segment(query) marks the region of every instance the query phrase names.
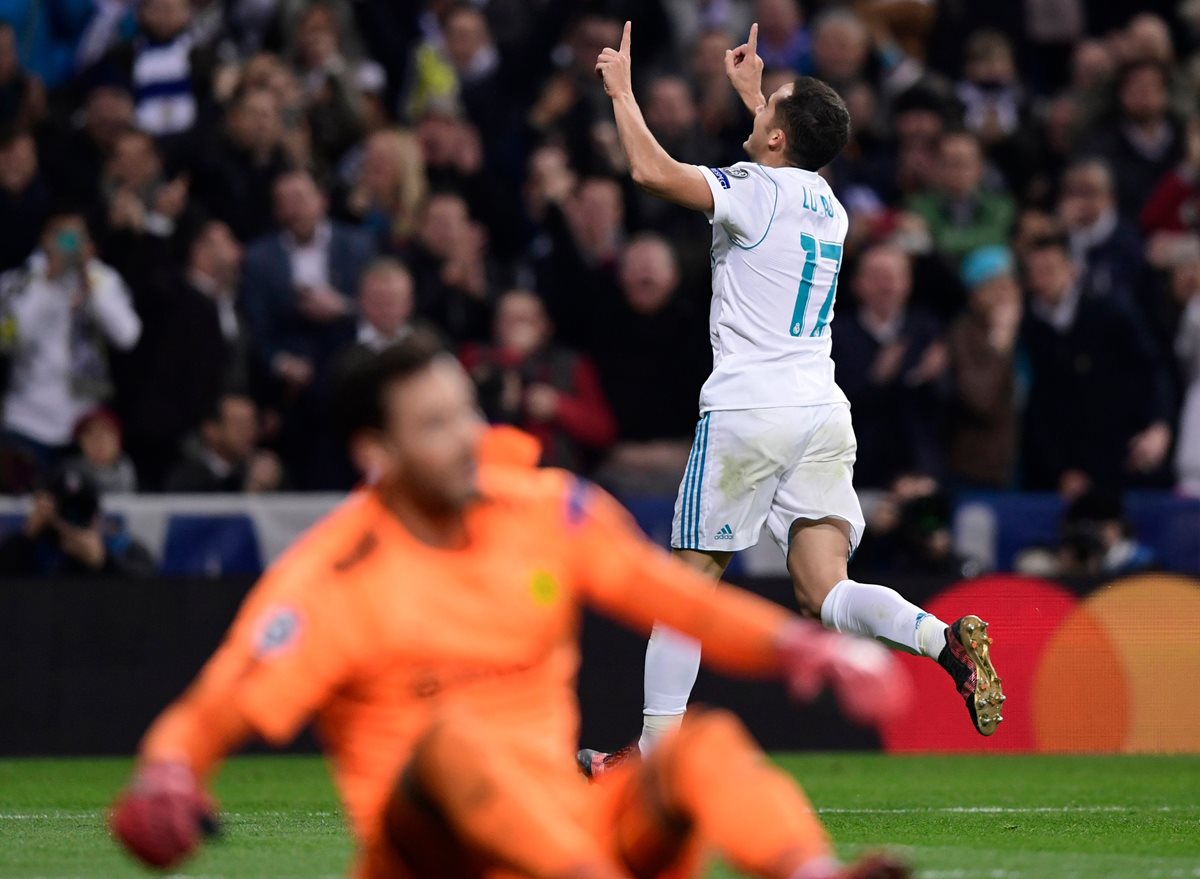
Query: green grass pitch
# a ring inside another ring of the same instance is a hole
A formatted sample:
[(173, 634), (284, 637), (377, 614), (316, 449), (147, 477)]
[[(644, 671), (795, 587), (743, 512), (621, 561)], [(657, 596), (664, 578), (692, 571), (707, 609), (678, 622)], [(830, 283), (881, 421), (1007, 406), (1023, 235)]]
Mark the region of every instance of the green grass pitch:
[[(924, 879), (1200, 879), (1200, 757), (899, 757), (839, 754), (782, 756), (779, 762), (802, 781), (845, 855), (882, 845), (907, 851)], [(216, 791), (224, 809), (225, 835), (176, 875), (190, 877), (340, 877), (350, 850), (323, 764), (312, 757), (237, 758), (222, 772)], [(115, 879), (148, 875), (128, 862), (106, 837), (99, 816), (130, 768), (127, 760), (0, 760), (0, 877), (103, 877)], [(712, 876), (730, 879), (734, 874), (716, 869)]]

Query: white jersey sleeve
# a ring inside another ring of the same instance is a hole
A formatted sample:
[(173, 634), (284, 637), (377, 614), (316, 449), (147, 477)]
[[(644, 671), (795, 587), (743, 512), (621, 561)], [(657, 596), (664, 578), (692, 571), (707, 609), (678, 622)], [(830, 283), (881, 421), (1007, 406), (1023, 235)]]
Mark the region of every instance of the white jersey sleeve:
[(709, 219), (712, 224), (722, 226), (732, 241), (742, 246), (752, 246), (764, 236), (769, 228), (778, 202), (778, 185), (756, 164), (744, 162), (726, 168), (698, 166), (713, 195), (714, 207)]

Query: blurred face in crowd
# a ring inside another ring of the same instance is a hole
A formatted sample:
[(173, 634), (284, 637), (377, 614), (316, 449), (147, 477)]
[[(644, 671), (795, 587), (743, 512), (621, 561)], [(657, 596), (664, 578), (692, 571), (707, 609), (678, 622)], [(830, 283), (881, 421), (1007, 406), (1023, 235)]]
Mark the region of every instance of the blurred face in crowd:
[(1167, 84), (1162, 70), (1151, 66), (1145, 66), (1130, 71), (1121, 84), (1118, 97), (1122, 113), (1131, 121), (1139, 125), (1155, 124), (1164, 117), (1168, 104), (1168, 95)]
[(205, 422), (202, 428), (205, 440), (211, 449), (227, 462), (235, 464), (247, 461), (256, 448), (258, 436), (258, 413), (254, 401), (248, 397), (239, 395), (227, 395), (220, 401), (218, 417)]
[(275, 94), (266, 87), (254, 87), (244, 93), (231, 109), (226, 120), (231, 138), (241, 148), (258, 153), (268, 153), (280, 145), (283, 135), (283, 125), (278, 100)]
[(15, 195), (25, 191), (33, 181), (38, 171), (37, 155), (34, 141), (31, 135), (23, 133), (11, 138), (6, 145), (0, 148), (0, 188)]
[(678, 269), (674, 254), (665, 240), (654, 238), (636, 240), (626, 248), (620, 268), (620, 280), (625, 300), (636, 314), (649, 316), (661, 311), (669, 302), (678, 283)]
[(327, 207), (326, 200), (311, 176), (305, 173), (288, 173), (279, 178), (274, 187), (274, 208), (277, 222), (299, 241), (306, 242), (311, 239), (318, 225), (325, 217)]
[(917, 145), (927, 149), (935, 149), (945, 129), (945, 123), (943, 117), (932, 109), (914, 108), (897, 114), (894, 125), (897, 140), (901, 147), (908, 145)]
[(455, 357), (446, 353), (439, 356), (426, 368), (402, 381), (394, 382), (384, 390), (385, 427), (382, 435), (370, 443), (376, 450), (371, 457), (387, 462), (380, 484), (401, 485), (406, 495), (413, 497), (426, 509), (447, 514), (457, 513), (477, 495), (476, 455), (484, 426), (477, 409), (473, 383)]
[(189, 0), (142, 0), (139, 10), (139, 19), (145, 32), (155, 39), (166, 40), (174, 38), (187, 27), (191, 18), (191, 9)]
[(868, 83), (860, 81), (845, 88), (843, 97), (850, 115), (852, 138), (854, 132), (865, 131), (873, 126), (876, 116), (877, 104), (875, 92)]
[(462, 241), (467, 232), (470, 222), (470, 218), (466, 203), (460, 196), (448, 193), (438, 193), (430, 198), (425, 211), (424, 221), (421, 225), (420, 240), (425, 249), (442, 259), (448, 256), (458, 241)]
[(1024, 210), (1018, 215), (1012, 238), (1012, 249), (1019, 263), (1023, 264), (1024, 257), (1031, 251), (1034, 242), (1038, 240), (1055, 234), (1058, 230), (1055, 218), (1047, 212), (1037, 209), (1030, 208)]
[(527, 356), (537, 351), (548, 341), (550, 334), (550, 324), (541, 301), (532, 291), (519, 289), (509, 291), (503, 295), (498, 303), (494, 327), (495, 343), (506, 351), (521, 357)]
[(106, 418), (92, 418), (77, 436), (81, 452), (88, 462), (97, 467), (104, 468), (113, 466), (117, 461), (121, 453), (120, 433), (113, 423)]
[(963, 132), (943, 137), (938, 150), (938, 177), (941, 187), (949, 196), (961, 198), (970, 195), (978, 188), (983, 176), (983, 163), (980, 147), (973, 136)]
[(107, 168), (109, 178), (116, 184), (141, 192), (158, 181), (162, 174), (162, 164), (152, 139), (141, 132), (131, 131), (121, 135), (116, 141)]
[(755, 18), (759, 24), (762, 36), (773, 45), (788, 42), (801, 23), (800, 12), (795, 0), (757, 0), (755, 7)]
[(1059, 212), (1064, 223), (1071, 229), (1090, 227), (1115, 210), (1112, 175), (1105, 165), (1099, 162), (1088, 162), (1069, 168), (1064, 177)]
[(614, 180), (603, 178), (588, 178), (582, 182), (573, 200), (570, 214), (576, 234), (590, 247), (598, 247), (614, 240), (618, 237), (623, 220), (623, 199), (620, 187)]
[(590, 82), (595, 80), (594, 67), (595, 59), (604, 48), (615, 48), (619, 45), (622, 33), (623, 23), (611, 18), (595, 15), (585, 15), (573, 29), (569, 42), (576, 74), (588, 78)]
[(478, 53), (488, 47), (492, 41), (487, 21), (482, 12), (475, 8), (461, 7), (455, 10), (446, 21), (443, 32), (447, 53), (453, 65), (460, 71), (467, 70)]
[(128, 92), (112, 86), (103, 86), (95, 89), (88, 96), (85, 107), (85, 128), (93, 141), (102, 148), (109, 148), (119, 134), (131, 127), (133, 122), (133, 100)]
[(845, 82), (856, 78), (864, 68), (869, 48), (869, 35), (861, 20), (851, 12), (843, 11), (828, 15), (820, 20), (813, 36), (812, 53), (814, 65), (818, 76), (831, 82)]
[(12, 26), (7, 22), (0, 22), (0, 83), (4, 83), (11, 79), (20, 69), (19, 57), (17, 49), (15, 34)]
[(386, 337), (392, 337), (410, 318), (414, 305), (413, 282), (410, 273), (400, 265), (384, 265), (364, 273), (359, 292), (359, 306), (362, 316), (369, 324)]
[(686, 137), (695, 125), (697, 117), (697, 109), (687, 82), (680, 76), (664, 76), (655, 80), (651, 87), (646, 109), (646, 122), (657, 136), (670, 140)]
[(985, 281), (970, 292), (969, 304), (972, 310), (985, 316), (989, 315), (1002, 308), (1021, 308), (1021, 290), (1015, 278), (1010, 274), (1004, 274)]
[(1007, 44), (997, 43), (990, 45), (975, 58), (968, 61), (964, 67), (965, 77), (974, 83), (999, 84), (1010, 84), (1016, 79), (1016, 70), (1011, 48)]
[(1099, 87), (1109, 79), (1115, 69), (1115, 59), (1106, 45), (1098, 39), (1087, 39), (1076, 44), (1072, 57), (1072, 87), (1079, 91), (1088, 91)]
[(1169, 27), (1163, 19), (1152, 13), (1142, 13), (1132, 18), (1126, 29), (1129, 57), (1138, 60), (1149, 60), (1164, 64), (1171, 64), (1174, 59), (1174, 51)]
[(1045, 131), (1048, 144), (1053, 151), (1060, 155), (1068, 155), (1073, 151), (1079, 105), (1077, 101), (1069, 95), (1060, 95), (1050, 101), (1046, 109)]
[(1032, 296), (1047, 305), (1056, 305), (1065, 299), (1073, 287), (1076, 277), (1076, 269), (1068, 253), (1062, 246), (1038, 246), (1025, 255), (1024, 270), (1027, 285)]
[(213, 220), (208, 222), (199, 236), (194, 241), (190, 255), (190, 268), (210, 278), (227, 290), (235, 288), (241, 271), (242, 248), (225, 222)]
[(718, 79), (723, 80), (725, 76), (724, 52), (732, 46), (730, 38), (723, 31), (706, 31), (699, 36), (692, 54), (692, 68), (695, 78), (703, 82)]
[(333, 59), (339, 52), (339, 39), (337, 23), (331, 9), (322, 5), (316, 5), (308, 8), (302, 16), (297, 26), (296, 37), (299, 54), (305, 66), (315, 69), (323, 66)]
[(881, 245), (872, 248), (862, 255), (854, 280), (854, 294), (862, 306), (878, 318), (886, 320), (898, 313), (906, 304), (910, 296), (912, 282), (911, 265), (908, 255), (898, 248), (890, 245)]

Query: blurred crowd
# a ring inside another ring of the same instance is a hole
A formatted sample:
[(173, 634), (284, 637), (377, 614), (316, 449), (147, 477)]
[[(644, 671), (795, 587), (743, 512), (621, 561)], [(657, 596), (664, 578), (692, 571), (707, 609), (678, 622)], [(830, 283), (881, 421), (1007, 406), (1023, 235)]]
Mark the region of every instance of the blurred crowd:
[(739, 161), (751, 121), (724, 79), (724, 54), (758, 21), (767, 93), (800, 73), (824, 78), (846, 98), (855, 130), (846, 152), (824, 171), (851, 217), (833, 336), (838, 381), (851, 400), (859, 443), (858, 485), (907, 497), (911, 487), (1054, 490), (1073, 498), (1140, 487), (1200, 491), (1200, 111), (1200, 3), (1057, 0), (983, 4), (958, 0), (411, 0), (0, 0), (0, 388), (0, 492), (24, 493), (67, 468), (106, 492), (327, 490), (350, 487), (356, 471), (327, 425), (338, 371), (421, 326), (437, 331), (475, 379), (487, 418), (524, 427), (544, 442), (546, 463), (588, 472), (617, 490), (673, 492), (683, 470), (711, 357), (707, 334), (710, 229), (704, 217), (655, 200), (632, 187), (593, 60), (632, 18), (635, 88), (651, 130), (676, 159), (717, 167)]

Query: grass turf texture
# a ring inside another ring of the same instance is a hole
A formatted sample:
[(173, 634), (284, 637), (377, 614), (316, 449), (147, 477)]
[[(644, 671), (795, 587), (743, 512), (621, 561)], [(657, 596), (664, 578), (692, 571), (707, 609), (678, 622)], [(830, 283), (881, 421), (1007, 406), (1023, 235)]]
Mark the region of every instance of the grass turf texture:
[[(779, 757), (783, 766), (801, 779), (845, 855), (882, 845), (906, 849), (926, 879), (1200, 879), (1200, 757), (891, 757), (879, 755), (792, 755)], [(340, 877), (351, 851), (323, 764), (312, 757), (235, 758), (222, 773), (215, 790), (224, 808), (225, 835), (177, 875), (194, 877)], [(149, 875), (128, 862), (106, 837), (99, 816), (128, 771), (127, 760), (0, 760), (0, 877), (133, 877)], [(736, 874), (717, 868), (711, 877), (729, 879)]]

